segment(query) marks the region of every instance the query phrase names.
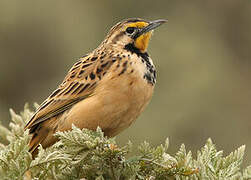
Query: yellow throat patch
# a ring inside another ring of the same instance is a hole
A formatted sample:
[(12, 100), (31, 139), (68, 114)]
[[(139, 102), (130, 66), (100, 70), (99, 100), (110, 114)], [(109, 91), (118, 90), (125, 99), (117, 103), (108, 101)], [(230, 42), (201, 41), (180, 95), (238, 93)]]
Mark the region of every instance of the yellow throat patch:
[[(145, 33), (140, 36), (136, 39), (134, 44), (136, 48), (138, 48), (142, 53), (146, 52), (146, 51), (148, 47), (149, 41), (151, 37), (152, 33), (152, 31)], [(149, 25), (147, 22), (140, 21), (140, 22), (131, 23), (126, 27), (132, 27), (143, 28)]]
[(142, 52), (146, 52), (149, 42), (150, 38), (151, 38), (152, 32), (148, 32), (144, 34), (143, 34), (136, 39), (135, 44), (134, 44), (136, 48), (137, 48)]

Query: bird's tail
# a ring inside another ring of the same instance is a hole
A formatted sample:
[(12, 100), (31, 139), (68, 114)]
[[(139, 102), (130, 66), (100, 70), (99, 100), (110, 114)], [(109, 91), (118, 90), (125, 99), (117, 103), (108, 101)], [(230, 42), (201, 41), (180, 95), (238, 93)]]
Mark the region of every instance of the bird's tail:
[(29, 144), (29, 152), (32, 154), (33, 160), (34, 158), (38, 153), (38, 149), (39, 143), (40, 145), (42, 141), (43, 142), (46, 137), (46, 135), (41, 133), (34, 133), (32, 136), (32, 138)]
[(54, 135), (55, 131), (48, 125), (51, 125), (51, 122), (49, 121), (53, 121), (53, 117), (51, 120), (43, 122), (44, 123), (39, 124), (39, 126), (33, 131), (31, 141), (30, 139), (29, 147), (29, 151), (32, 155), (33, 159), (37, 154), (38, 152), (38, 148), (40, 144), (41, 144), (43, 148), (46, 148), (50, 146), (56, 142), (57, 140), (57, 139)]

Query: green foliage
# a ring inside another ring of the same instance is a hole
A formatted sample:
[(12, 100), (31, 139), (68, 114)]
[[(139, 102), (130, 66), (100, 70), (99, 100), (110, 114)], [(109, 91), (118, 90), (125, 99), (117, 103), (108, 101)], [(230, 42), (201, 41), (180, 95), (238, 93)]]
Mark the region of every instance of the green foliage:
[(133, 146), (130, 142), (123, 147), (117, 147), (114, 137), (110, 139), (106, 138), (100, 128), (97, 128), (96, 132), (85, 129), (81, 130), (73, 125), (72, 131), (63, 132), (59, 132), (55, 135), (61, 140), (50, 148), (44, 149), (40, 146), (38, 156), (33, 160), (31, 155), (28, 151), (28, 143), (30, 139), (28, 132), (23, 130), (25, 123), (27, 123), (33, 112), (29, 110), (28, 105), (25, 105), (24, 111), (18, 116), (13, 110), (10, 110), (12, 121), (9, 126), (10, 130), (0, 125), (0, 135), (1, 139), (0, 154), (0, 179), (57, 179), (68, 179), (73, 180), (82, 178), (99, 180), (110, 179), (116, 180), (143, 179), (147, 179), (151, 180), (158, 179), (227, 179), (251, 179), (251, 165), (243, 170), (240, 169), (244, 154), (245, 146), (242, 146), (224, 158), (223, 151), (217, 151), (211, 139), (208, 139), (204, 147), (199, 150), (196, 158), (193, 157), (191, 151), (187, 151), (183, 143), (178, 152), (174, 155), (168, 154), (169, 141), (167, 139), (164, 144), (154, 147), (146, 142), (142, 143), (138, 148), (138, 154), (134, 156), (130, 157), (128, 155)]

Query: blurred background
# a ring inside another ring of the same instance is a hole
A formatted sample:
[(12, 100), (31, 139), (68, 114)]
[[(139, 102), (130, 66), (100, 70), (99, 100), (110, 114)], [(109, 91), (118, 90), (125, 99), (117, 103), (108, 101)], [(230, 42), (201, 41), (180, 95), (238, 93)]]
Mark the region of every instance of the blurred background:
[(59, 1), (45, 0), (41, 1), (25, 0), (0, 0), (0, 120), (7, 125), (10, 119), (8, 109), (12, 108), (17, 112), (21, 111), (25, 103), (42, 102), (62, 81), (66, 73), (73, 64), (81, 56), (97, 47), (111, 27), (120, 20), (131, 17), (139, 17), (150, 20), (161, 18), (166, 18), (170, 21), (156, 30), (148, 50), (157, 68), (158, 76), (155, 92), (151, 102), (145, 111), (132, 126), (117, 137), (118, 144), (124, 144), (130, 139), (135, 145), (145, 140), (157, 145), (164, 142), (166, 137), (170, 137), (170, 152), (177, 151), (181, 143), (185, 143), (187, 148), (193, 151), (193, 156), (210, 136), (216, 144), (218, 149), (224, 149), (226, 154), (243, 144), (247, 144), (245, 164), (250, 163), (251, 159), (251, 0), (219, 0), (204, 1), (194, 0), (188, 1), (184, 0), (176, 1), (167, 0), (163, 1), (141, 0), (135, 1), (131, 0), (123, 1), (112, 0), (108, 1), (86, 1), (82, 0), (68, 1)]

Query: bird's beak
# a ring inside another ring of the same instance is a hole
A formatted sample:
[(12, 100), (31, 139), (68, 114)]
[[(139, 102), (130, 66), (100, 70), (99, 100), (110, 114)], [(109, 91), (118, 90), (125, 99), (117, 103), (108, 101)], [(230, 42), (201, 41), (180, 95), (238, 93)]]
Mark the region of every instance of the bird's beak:
[(136, 33), (134, 39), (135, 37), (135, 39), (143, 34), (144, 34), (158, 27), (164, 23), (165, 23), (169, 20), (161, 19), (160, 20), (150, 21), (148, 25), (145, 27), (141, 29)]

